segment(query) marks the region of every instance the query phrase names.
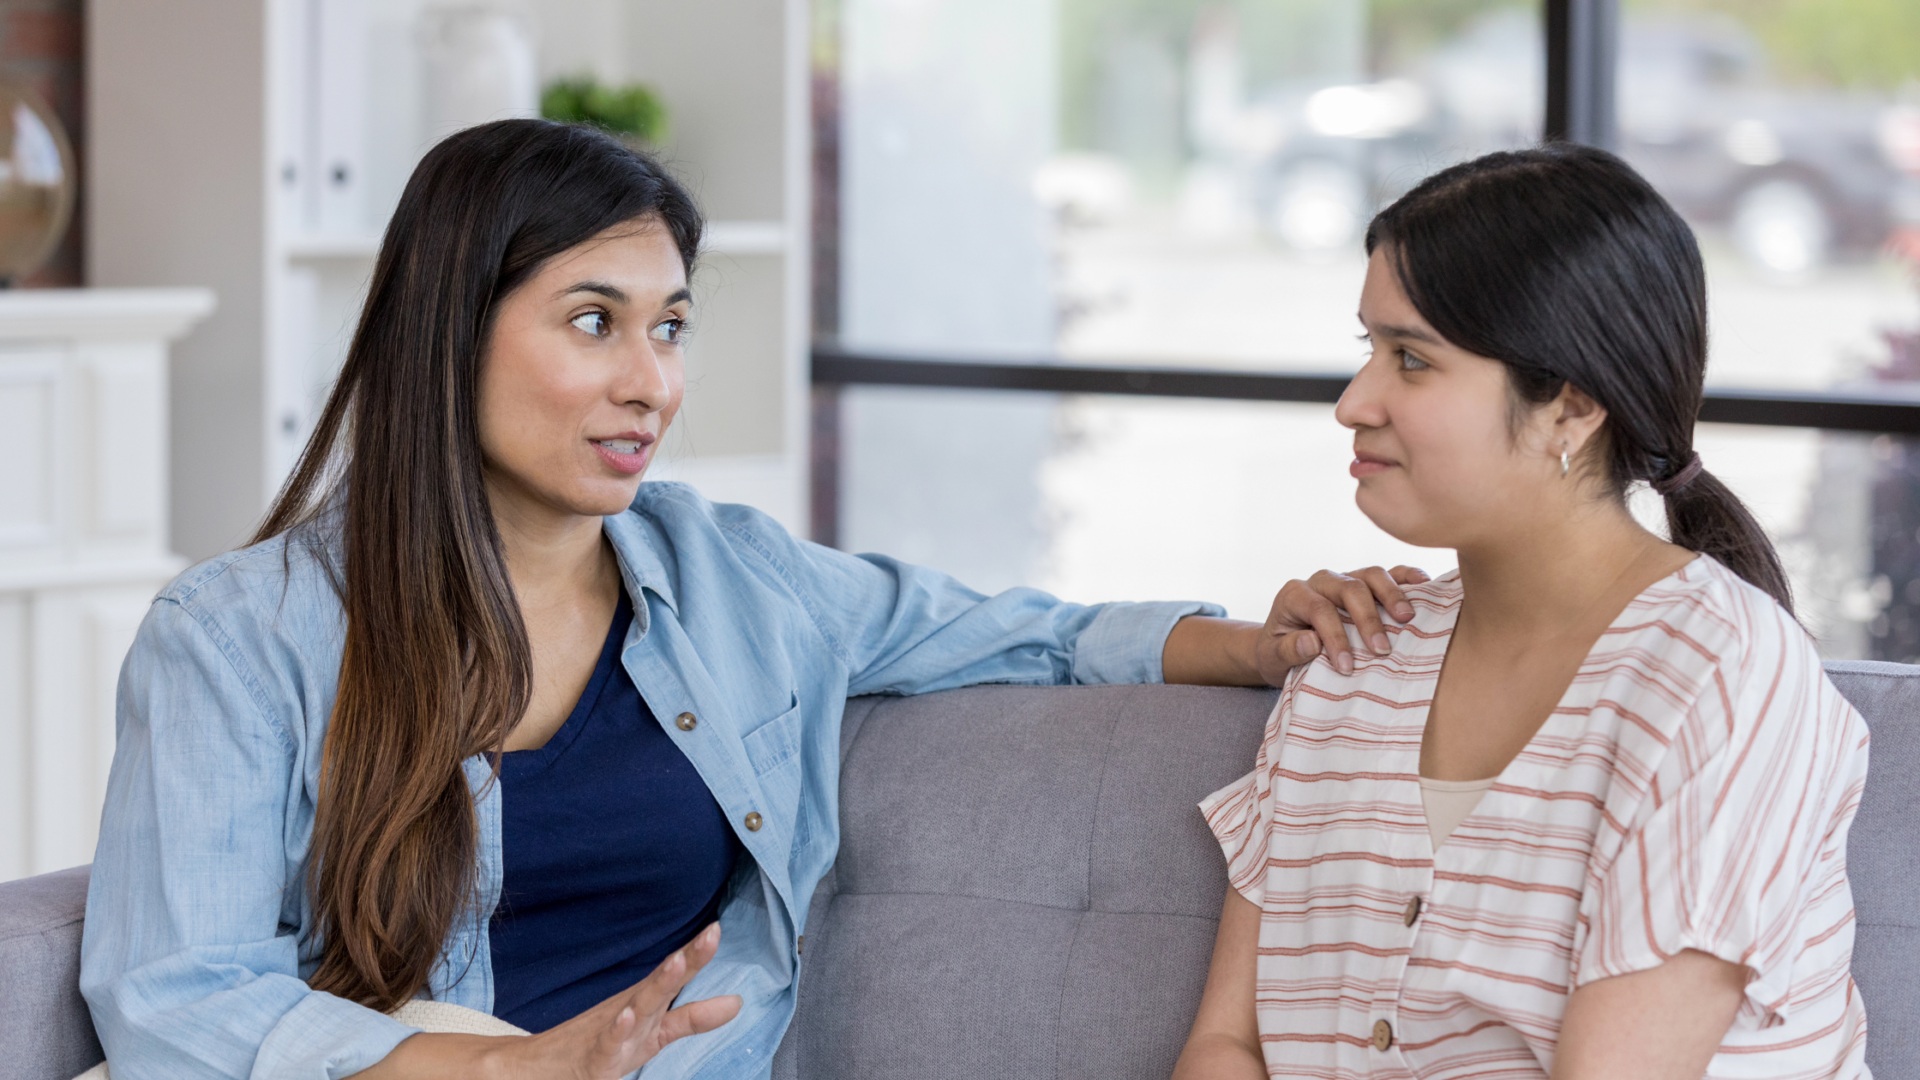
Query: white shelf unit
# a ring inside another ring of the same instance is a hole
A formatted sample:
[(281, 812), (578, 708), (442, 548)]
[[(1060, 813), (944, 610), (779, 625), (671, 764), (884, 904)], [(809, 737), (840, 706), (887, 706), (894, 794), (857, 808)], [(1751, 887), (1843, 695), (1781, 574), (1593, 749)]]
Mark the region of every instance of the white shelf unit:
[(114, 694), (121, 662), (155, 592), (186, 564), (167, 547), (167, 346), (213, 310), (213, 296), (205, 290), (99, 290), (0, 291), (0, 457), (9, 463), (0, 473), (0, 881), (89, 862), (114, 741)]
[[(242, 541), (297, 457), (348, 345), (387, 215), (428, 140), (416, 27), (432, 0), (88, 0), (88, 269), (94, 285), (208, 285), (220, 295), (220, 311), (178, 347), (172, 382), (174, 548), (197, 559)], [(695, 281), (697, 331), (689, 351), (688, 400), (655, 475), (691, 481), (715, 499), (755, 503), (795, 529), (804, 528), (806, 499), (808, 75), (806, 0), (514, 0), (501, 6), (530, 27), (538, 44), (541, 81), (586, 70), (610, 81), (645, 80), (666, 99), (673, 135), (663, 152), (713, 220), (706, 257)]]

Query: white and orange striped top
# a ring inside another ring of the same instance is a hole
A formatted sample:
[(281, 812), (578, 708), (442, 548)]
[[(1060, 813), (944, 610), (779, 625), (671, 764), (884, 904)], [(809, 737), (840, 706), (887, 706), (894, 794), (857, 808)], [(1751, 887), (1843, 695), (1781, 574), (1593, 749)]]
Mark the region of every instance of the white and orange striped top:
[(1424, 817), (1418, 771), (1423, 728), (1462, 594), (1457, 572), (1408, 591), (1416, 613), (1385, 658), (1356, 651), (1356, 673), (1343, 677), (1323, 659), (1293, 674), (1270, 721), (1252, 772), (1201, 805), (1226, 854), (1231, 884), (1262, 909), (1256, 994), (1258, 1027), (1270, 1076), (1324, 1078), (1544, 1078), (1551, 1070), (1561, 1018), (1572, 989), (1598, 979), (1648, 969), (1689, 947), (1751, 968), (1742, 1009), (1709, 1069), (1710, 1077), (1864, 1078), (1865, 1013), (1849, 972), (1855, 919), (1845, 868), (1846, 837), (1867, 775), (1866, 724), (1826, 678), (1809, 637), (1766, 595), (1705, 556), (1641, 593), (1602, 635), (1548, 721), (1436, 853)]

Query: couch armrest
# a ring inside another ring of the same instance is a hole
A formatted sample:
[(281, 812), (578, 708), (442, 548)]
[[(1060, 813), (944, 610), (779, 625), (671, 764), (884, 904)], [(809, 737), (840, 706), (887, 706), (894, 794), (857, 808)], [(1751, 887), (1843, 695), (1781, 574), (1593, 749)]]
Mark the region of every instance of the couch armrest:
[(0, 1048), (0, 1078), (26, 1080), (68, 1080), (105, 1059), (78, 987), (80, 946), (90, 868), (80, 867), (0, 884)]

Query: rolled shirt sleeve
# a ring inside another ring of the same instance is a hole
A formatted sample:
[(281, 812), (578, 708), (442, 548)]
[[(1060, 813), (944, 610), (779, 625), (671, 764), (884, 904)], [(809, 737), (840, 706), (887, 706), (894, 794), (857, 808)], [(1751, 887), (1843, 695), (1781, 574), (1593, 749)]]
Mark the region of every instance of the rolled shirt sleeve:
[(220, 627), (205, 625), (179, 603), (162, 597), (146, 617), (120, 674), (118, 739), (89, 892), (82, 948), (81, 988), (117, 1080), (205, 1076), (332, 1080), (371, 1067), (416, 1030), (357, 1004), (311, 990), (301, 978), (298, 940), (282, 920), (302, 882), (296, 870), (306, 837), (289, 850), (288, 801), (300, 796), (306, 770), (296, 742), (263, 701), (260, 680), (237, 665), (238, 651)]
[(849, 695), (877, 693), (913, 694), (983, 683), (1039, 685), (1154, 683), (1163, 680), (1162, 655), (1168, 634), (1181, 617), (1225, 614), (1217, 604), (1181, 601), (1083, 605), (1066, 602), (1035, 588), (1014, 588), (989, 597), (940, 572), (880, 555), (852, 555), (795, 538), (770, 518), (745, 506), (715, 506), (730, 532), (766, 558), (771, 568), (797, 595), (830, 646), (838, 652), (850, 671)]

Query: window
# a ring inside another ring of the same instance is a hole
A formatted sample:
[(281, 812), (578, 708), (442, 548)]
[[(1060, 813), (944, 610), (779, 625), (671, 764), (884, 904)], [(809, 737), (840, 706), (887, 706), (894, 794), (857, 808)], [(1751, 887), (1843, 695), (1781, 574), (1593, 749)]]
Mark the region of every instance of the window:
[[(1406, 561), (1444, 569), (1451, 554), (1414, 551), (1380, 534), (1351, 505), (1347, 437), (1325, 406), (1361, 360), (1352, 316), (1364, 267), (1358, 241), (1368, 216), (1437, 167), (1536, 139), (1544, 126), (1618, 146), (1696, 225), (1709, 261), (1714, 309), (1713, 416), (1916, 430), (1915, 411), (1862, 412), (1827, 395), (1901, 400), (1886, 384), (1919, 359), (1920, 302), (1899, 248), (1920, 164), (1919, 57), (1873, 41), (1913, 41), (1916, 30), (1870, 24), (1914, 17), (1866, 2), (1821, 33), (1814, 0), (1692, 0), (1511, 2), (1507, 0), (1057, 0), (842, 0), (823, 11), (821, 60), (837, 93), (837, 255), (817, 276), (835, 288), (815, 366), (827, 394), (828, 495), (815, 519), (844, 546), (931, 562), (987, 589), (1031, 583), (1077, 599), (1203, 595), (1257, 619), (1283, 579), (1318, 567)], [(1888, 508), (1906, 444), (1886, 435), (1707, 423), (1701, 453), (1773, 529), (1830, 656), (1920, 654), (1920, 584), (1908, 615), (1901, 557), (1920, 565), (1920, 513)], [(1294, 398), (1294, 404), (959, 389), (991, 385), (1133, 390), (1166, 386), (1185, 369), (1247, 373), (1254, 380), (1183, 392)], [(906, 370), (915, 358), (1002, 366)], [(1881, 550), (1897, 525), (1907, 554)]]

